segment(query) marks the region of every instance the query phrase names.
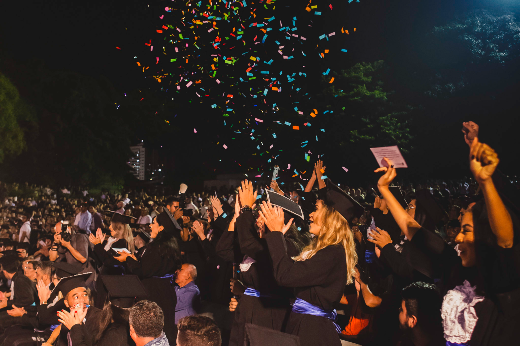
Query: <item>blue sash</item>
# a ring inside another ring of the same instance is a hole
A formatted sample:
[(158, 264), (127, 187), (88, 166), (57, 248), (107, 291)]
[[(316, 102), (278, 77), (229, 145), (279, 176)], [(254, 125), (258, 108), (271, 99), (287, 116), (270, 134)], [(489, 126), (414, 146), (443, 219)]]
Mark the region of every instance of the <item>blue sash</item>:
[(267, 295), (263, 294), (260, 292), (252, 288), (247, 288), (244, 293), (244, 295), (250, 296), (253, 297), (258, 297), (256, 298), (263, 297), (272, 297), (271, 295)]
[(368, 263), (373, 263), (374, 259), (377, 257), (374, 251), (365, 250), (365, 262)]
[(168, 279), (170, 280), (170, 284), (172, 284), (172, 286), (175, 282), (175, 276), (177, 275), (173, 274), (165, 274), (165, 275), (160, 277), (158, 276), (154, 276), (154, 278), (164, 279)]
[(341, 329), (338, 324), (335, 323), (337, 316), (336, 310), (324, 310), (319, 307), (313, 305), (304, 300), (297, 298), (292, 307), (292, 312), (302, 314), (306, 314), (316, 316), (324, 317), (329, 319), (333, 322), (336, 329), (337, 333), (341, 333)]

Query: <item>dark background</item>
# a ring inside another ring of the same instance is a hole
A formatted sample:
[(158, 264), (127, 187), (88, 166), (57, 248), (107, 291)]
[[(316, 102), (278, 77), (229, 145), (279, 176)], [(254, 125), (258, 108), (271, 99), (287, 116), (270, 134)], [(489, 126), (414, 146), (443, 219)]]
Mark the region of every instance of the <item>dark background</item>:
[[(356, 63), (384, 60), (388, 67), (388, 84), (403, 101), (422, 106), (423, 111), (420, 117), (412, 119), (413, 148), (405, 157), (410, 168), (399, 172), (400, 176), (414, 180), (460, 178), (470, 173), (467, 167), (467, 147), (462, 139), (461, 126), (462, 121), (472, 120), (480, 124), (481, 140), (488, 143), (499, 153), (501, 170), (514, 176), (518, 168), (517, 147), (519, 118), (518, 83), (520, 56), (513, 54), (503, 63), (481, 61), (476, 64), (453, 36), (451, 40), (432, 36), (432, 29), (460, 19), (473, 11), (485, 10), (500, 14), (508, 12), (516, 16), (518, 8), (514, 2), (502, 1), (402, 1), (363, 1), (345, 6), (345, 12), (337, 13), (336, 18), (357, 29), (357, 34), (348, 40), (349, 55), (335, 55), (334, 65), (349, 67)], [(146, 2), (138, 1), (37, 1), (3, 2), (0, 6), (0, 70), (10, 78), (25, 98), (30, 78), (23, 75), (29, 71), (23, 67), (38, 64), (40, 69), (69, 72), (102, 79), (113, 85), (114, 94), (134, 93), (143, 86), (143, 77), (128, 54), (114, 48), (128, 46), (145, 40), (146, 32), (150, 30), (150, 14), (142, 9)], [(143, 138), (171, 161), (171, 179), (198, 182), (202, 179), (211, 178), (217, 173), (241, 173), (249, 169), (236, 165), (238, 151), (214, 151), (215, 144), (203, 133), (215, 131), (210, 121), (205, 123), (206, 109), (194, 107), (189, 109), (179, 108), (179, 114), (184, 114), (172, 128), (164, 133), (157, 129), (168, 125), (158, 124), (151, 120), (149, 129), (128, 134), (128, 143), (134, 143)], [(348, 164), (334, 161), (334, 150), (326, 154), (331, 170), (329, 177), (360, 184), (375, 181), (368, 173), (377, 166), (374, 159), (374, 167), (349, 167), (349, 175), (342, 174), (341, 167)], [(466, 84), (454, 92), (434, 97), (427, 93), (435, 83), (444, 84), (460, 79), (462, 74)], [(200, 119), (199, 136), (194, 136), (187, 113)], [(517, 41), (504, 43), (511, 45), (511, 53), (517, 49)], [(136, 118), (122, 116), (121, 121), (137, 122)], [(291, 3), (278, 0), (279, 7)], [(9, 172), (3, 171), (3, 177), (9, 179)], [(100, 126), (115, 126), (103, 123), (100, 118)], [(371, 156), (370, 150), (366, 147), (366, 155)], [(10, 177), (13, 181), (24, 177)], [(255, 159), (250, 164), (261, 163)]]

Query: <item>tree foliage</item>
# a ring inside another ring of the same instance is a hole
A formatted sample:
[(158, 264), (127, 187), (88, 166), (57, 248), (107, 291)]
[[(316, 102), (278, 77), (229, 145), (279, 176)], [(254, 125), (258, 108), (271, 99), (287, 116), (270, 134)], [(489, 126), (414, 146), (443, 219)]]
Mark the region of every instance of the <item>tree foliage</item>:
[(26, 146), (24, 132), (19, 123), (31, 119), (31, 112), (30, 108), (21, 98), (17, 89), (6, 76), (0, 73), (0, 159), (0, 163), (3, 162), (6, 155), (10, 155), (15, 156), (20, 154)]
[[(384, 86), (384, 70), (385, 66), (383, 61), (377, 61), (372, 63), (358, 63), (348, 69), (332, 73), (333, 80), (328, 76), (323, 76), (323, 84), (328, 86), (324, 88), (321, 96), (326, 105), (327, 110), (331, 113), (330, 120), (332, 132), (336, 134), (337, 141), (341, 146), (345, 146), (349, 143), (362, 145), (366, 147), (373, 146), (398, 145), (402, 150), (406, 151), (410, 149), (410, 143), (411, 135), (409, 125), (409, 121), (414, 108), (397, 100), (394, 93)], [(339, 133), (333, 129), (339, 129)]]

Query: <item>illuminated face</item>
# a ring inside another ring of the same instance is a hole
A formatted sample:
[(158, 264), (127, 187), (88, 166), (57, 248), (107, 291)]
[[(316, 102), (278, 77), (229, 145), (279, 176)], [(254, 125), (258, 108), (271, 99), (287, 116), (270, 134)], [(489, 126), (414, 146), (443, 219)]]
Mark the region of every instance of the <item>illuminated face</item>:
[(320, 234), (322, 226), (322, 215), (324, 211), (325, 208), (322, 201), (318, 200), (316, 203), (316, 210), (309, 215), (311, 223), (309, 227), (309, 232), (317, 236)]
[(150, 223), (151, 234), (151, 238), (155, 239), (159, 233), (160, 232), (164, 229), (164, 227), (159, 225), (157, 221), (157, 218), (155, 217), (152, 223), (151, 225)]
[(476, 254), (474, 241), (473, 216), (472, 212), (465, 212), (461, 219), (461, 230), (457, 236), (456, 235), (455, 241), (458, 245), (459, 255), (462, 261), (462, 265), (465, 267), (473, 267), (476, 263)]
[(78, 304), (83, 306), (83, 308), (87, 308), (87, 305), (89, 305), (89, 296), (86, 288), (84, 287), (79, 287), (72, 290), (67, 294), (66, 299), (67, 300), (64, 300), (66, 306), (70, 308), (70, 307), (74, 307)]
[(28, 262), (29, 261), (25, 261), (24, 263), (23, 261), (23, 271), (25, 276), (34, 281), (37, 277), (36, 271), (34, 268), (33, 264)]

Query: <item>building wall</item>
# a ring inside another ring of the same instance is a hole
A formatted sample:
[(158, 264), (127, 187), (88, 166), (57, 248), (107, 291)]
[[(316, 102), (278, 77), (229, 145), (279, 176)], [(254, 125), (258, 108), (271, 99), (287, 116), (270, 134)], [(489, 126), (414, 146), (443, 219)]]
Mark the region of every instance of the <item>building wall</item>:
[(146, 152), (144, 147), (142, 143), (136, 146), (131, 146), (130, 148), (134, 155), (130, 159), (128, 163), (131, 168), (134, 175), (137, 179), (141, 180), (145, 180), (145, 174)]

